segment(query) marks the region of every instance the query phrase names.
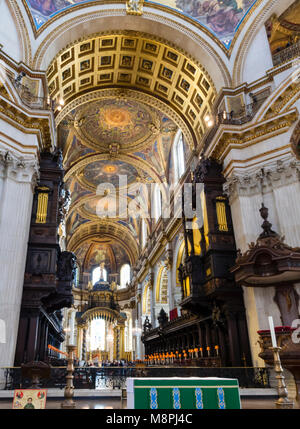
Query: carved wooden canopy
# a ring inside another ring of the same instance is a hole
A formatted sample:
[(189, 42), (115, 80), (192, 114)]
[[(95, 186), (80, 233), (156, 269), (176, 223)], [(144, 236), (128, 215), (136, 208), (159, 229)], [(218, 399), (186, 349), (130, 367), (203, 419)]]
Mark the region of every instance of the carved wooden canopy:
[(284, 243), (284, 238), (280, 237), (277, 233), (271, 230), (271, 224), (267, 221), (268, 213), (268, 209), (262, 204), (260, 211), (264, 221), (262, 225), (263, 231), (260, 235), (255, 243), (253, 242), (249, 244), (249, 249), (243, 254), (239, 253), (235, 265), (230, 271), (234, 273), (236, 282), (245, 286), (273, 286), (280, 283), (293, 282), (300, 279), (300, 248), (293, 248)]

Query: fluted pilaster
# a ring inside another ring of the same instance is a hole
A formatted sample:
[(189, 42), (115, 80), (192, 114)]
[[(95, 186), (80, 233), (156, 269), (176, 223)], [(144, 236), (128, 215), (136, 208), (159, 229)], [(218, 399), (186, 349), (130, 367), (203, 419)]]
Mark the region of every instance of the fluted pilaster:
[(9, 152), (0, 151), (0, 190), (1, 194), (0, 217), (0, 240), (1, 244), (0, 249), (1, 272), (0, 289), (1, 298), (0, 307), (0, 319), (4, 320), (7, 332), (5, 344), (0, 344), (0, 366), (12, 366), (14, 362), (15, 350), (18, 331), (19, 318), (23, 287), (25, 266), (33, 196), (33, 191), (36, 180), (38, 176), (38, 165), (35, 158), (21, 158)]

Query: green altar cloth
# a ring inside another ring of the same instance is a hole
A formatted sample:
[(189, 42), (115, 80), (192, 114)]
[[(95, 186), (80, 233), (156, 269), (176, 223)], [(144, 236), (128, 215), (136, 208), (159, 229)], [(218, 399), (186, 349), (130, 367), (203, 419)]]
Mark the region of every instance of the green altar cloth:
[(127, 378), (127, 408), (136, 409), (241, 409), (238, 380), (236, 379), (214, 378), (179, 378), (176, 377), (172, 378)]

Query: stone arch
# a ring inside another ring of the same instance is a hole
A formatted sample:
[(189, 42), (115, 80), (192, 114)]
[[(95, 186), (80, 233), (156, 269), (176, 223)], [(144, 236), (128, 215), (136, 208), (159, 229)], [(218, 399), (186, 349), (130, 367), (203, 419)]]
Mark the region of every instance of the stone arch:
[(33, 67), (39, 69), (46, 69), (54, 56), (69, 43), (82, 38), (82, 28), (88, 28), (90, 34), (95, 33), (100, 29), (107, 31), (116, 28), (123, 30), (130, 30), (139, 31), (141, 27), (147, 32), (163, 38), (167, 37), (169, 42), (180, 46), (184, 51), (188, 51), (194, 58), (202, 63), (215, 82), (218, 82), (218, 90), (223, 86), (229, 86), (231, 81), (226, 54), (227, 50), (217, 38), (212, 35), (206, 28), (191, 21), (187, 23), (186, 17), (167, 8), (163, 8), (163, 12), (157, 10), (157, 6), (153, 4), (147, 4), (147, 9), (141, 17), (127, 15), (124, 5), (102, 5), (101, 8), (86, 4), (86, 8), (67, 11), (67, 15), (58, 15), (56, 20), (48, 25), (46, 29), (37, 35), (38, 44), (33, 61)]
[(262, 1), (258, 6), (253, 12), (252, 16), (247, 19), (252, 20), (248, 24), (248, 29), (243, 32), (240, 36), (240, 43), (236, 43), (236, 44), (232, 53), (232, 58), (234, 58), (233, 70), (232, 75), (232, 82), (235, 87), (242, 83), (243, 83), (243, 71), (244, 65), (252, 43), (259, 29), (262, 28), (267, 20), (275, 11), (280, 14), (291, 4), (295, 1), (293, 0), (288, 0), (279, 4), (277, 0), (268, 0), (264, 5)]
[(3, 3), (5, 7), (7, 7), (12, 18), (18, 35), (18, 42), (20, 53), (20, 61), (21, 61), (30, 66), (32, 58), (32, 45), (30, 41), (32, 34), (31, 26), (26, 23), (27, 19), (26, 18), (26, 13), (23, 12), (24, 8), (17, 0), (9, 0)]
[(128, 255), (131, 266), (137, 260), (139, 253), (138, 245), (135, 238), (130, 230), (126, 227), (110, 219), (106, 219), (101, 221), (88, 222), (80, 225), (75, 231), (68, 242), (67, 245), (68, 250), (74, 251), (86, 241), (91, 238), (99, 236), (104, 237), (114, 238), (115, 241), (124, 247)]
[(165, 266), (161, 266), (158, 272), (156, 283), (155, 296), (155, 304), (168, 304), (168, 274), (167, 269)]

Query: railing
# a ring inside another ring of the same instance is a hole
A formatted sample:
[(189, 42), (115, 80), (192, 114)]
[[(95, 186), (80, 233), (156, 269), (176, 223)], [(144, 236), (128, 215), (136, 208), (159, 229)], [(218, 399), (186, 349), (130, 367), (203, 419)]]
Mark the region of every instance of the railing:
[[(238, 379), (240, 388), (266, 388), (270, 387), (269, 380), (269, 372), (268, 368), (252, 367), (220, 367), (208, 368), (200, 367), (160, 366), (158, 367), (147, 366), (143, 367), (76, 367), (74, 373), (74, 385), (75, 389), (119, 389), (126, 388), (127, 377), (207, 377), (232, 378)], [(27, 379), (22, 378), (21, 367), (5, 368), (5, 390), (13, 390), (19, 388), (27, 388), (31, 386), (31, 381)], [(66, 378), (67, 372), (66, 367), (51, 367), (51, 377), (47, 380), (41, 380), (40, 387), (47, 388), (56, 388), (63, 389), (66, 384)]]
[(223, 112), (217, 114), (214, 118), (214, 124), (204, 138), (204, 148), (207, 148), (211, 142), (218, 129), (220, 124), (235, 125), (241, 125), (251, 121), (265, 100), (269, 97), (269, 93), (264, 95), (261, 97), (255, 97), (255, 101), (249, 104), (242, 106), (239, 111)]
[(15, 79), (11, 79), (11, 81), (17, 92), (23, 103), (23, 104), (32, 109), (34, 109), (45, 110), (50, 108), (50, 105), (46, 97), (41, 97), (33, 95), (28, 87), (23, 85), (18, 81)]
[(288, 61), (294, 58), (299, 58), (300, 56), (300, 42), (298, 42), (280, 51), (272, 56), (273, 61), (273, 65), (276, 66)]

